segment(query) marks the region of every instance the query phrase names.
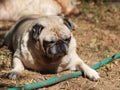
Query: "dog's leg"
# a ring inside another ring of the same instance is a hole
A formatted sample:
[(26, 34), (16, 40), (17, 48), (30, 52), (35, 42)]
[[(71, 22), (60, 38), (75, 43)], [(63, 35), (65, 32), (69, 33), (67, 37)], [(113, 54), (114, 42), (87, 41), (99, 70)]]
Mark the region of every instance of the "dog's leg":
[(13, 57), (13, 68), (7, 75), (8, 78), (11, 79), (16, 79), (20, 78), (21, 75), (24, 70), (24, 67), (21, 61), (18, 57)]
[(69, 69), (72, 70), (82, 70), (83, 73), (85, 77), (86, 77), (93, 81), (98, 81), (100, 78), (99, 74), (94, 70), (88, 66), (88, 65), (84, 63), (82, 59), (80, 59), (80, 58), (75, 51), (74, 56), (72, 53), (71, 58), (71, 62), (68, 66)]

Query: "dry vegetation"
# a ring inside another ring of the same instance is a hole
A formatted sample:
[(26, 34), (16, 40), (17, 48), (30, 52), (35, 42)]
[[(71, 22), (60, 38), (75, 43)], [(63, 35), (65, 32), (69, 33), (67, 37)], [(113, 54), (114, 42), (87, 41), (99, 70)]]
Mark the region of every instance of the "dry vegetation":
[[(75, 17), (76, 16), (71, 17), (72, 21), (76, 24), (77, 29), (73, 32), (77, 40), (78, 47), (77, 49), (78, 53), (81, 57), (88, 65), (92, 65), (104, 59), (105, 58), (115, 54), (115, 53), (119, 52), (120, 48), (120, 8), (117, 7), (112, 4), (95, 4), (92, 2), (88, 4), (84, 3), (84, 4), (79, 3), (79, 6), (81, 14), (79, 16)], [(101, 76), (101, 80), (98, 82), (93, 82), (87, 79), (80, 76), (81, 77), (71, 79), (46, 88), (42, 88), (42, 90), (109, 90), (120, 90), (120, 59), (118, 59), (118, 60), (103, 67), (98, 70), (97, 70)], [(11, 69), (11, 62), (12, 56), (10, 51), (5, 47), (4, 47), (0, 49), (0, 83), (1, 89), (6, 88), (4, 87), (9, 87), (25, 85), (26, 84), (44, 80), (54, 77), (69, 73), (71, 73), (71, 71), (67, 71), (56, 74), (52, 74), (42, 75), (39, 73), (25, 70), (25, 74), (22, 79), (16, 80), (8, 80), (5, 76), (7, 72), (7, 71)], [(0, 43), (3, 39), (3, 37), (6, 32), (11, 27), (14, 22), (2, 21), (0, 21)]]

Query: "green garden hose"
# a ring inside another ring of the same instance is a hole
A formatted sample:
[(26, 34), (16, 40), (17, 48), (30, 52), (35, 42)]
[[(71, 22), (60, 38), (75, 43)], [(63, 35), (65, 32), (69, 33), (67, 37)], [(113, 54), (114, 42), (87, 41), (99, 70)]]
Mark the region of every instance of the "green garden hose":
[[(45, 80), (41, 82), (38, 82), (30, 84), (24, 85), (26, 86), (12, 88), (8, 88), (5, 90), (30, 90), (44, 87), (56, 84), (57, 83), (64, 81), (68, 79), (74, 78), (79, 76), (83, 74), (82, 73), (81, 71), (77, 71), (70, 74), (68, 74), (61, 76), (52, 78), (48, 80)], [(90, 67), (96, 70), (97, 69), (98, 69), (103, 66), (115, 60), (116, 59), (120, 58), (120, 53), (118, 53), (114, 55), (103, 60), (104, 61), (99, 62), (96, 64)]]

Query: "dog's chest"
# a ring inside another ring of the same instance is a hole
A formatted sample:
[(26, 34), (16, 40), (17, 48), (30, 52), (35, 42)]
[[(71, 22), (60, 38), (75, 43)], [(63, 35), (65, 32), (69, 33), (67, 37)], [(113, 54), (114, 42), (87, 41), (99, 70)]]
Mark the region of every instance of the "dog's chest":
[(43, 67), (41, 67), (40, 73), (46, 73), (44, 74), (53, 73), (57, 73), (58, 67), (60, 65), (54, 64), (48, 64)]

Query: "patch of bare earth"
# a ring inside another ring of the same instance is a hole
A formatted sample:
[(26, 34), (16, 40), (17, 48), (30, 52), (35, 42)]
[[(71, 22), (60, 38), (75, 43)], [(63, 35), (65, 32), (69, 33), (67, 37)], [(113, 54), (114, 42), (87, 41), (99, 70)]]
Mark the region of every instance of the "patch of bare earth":
[[(86, 6), (80, 4), (80, 7), (81, 15), (80, 15), (76, 17), (71, 17), (72, 21), (76, 24), (76, 29), (73, 33), (77, 41), (78, 47), (77, 46), (77, 51), (80, 57), (90, 66), (98, 62), (103, 60), (103, 59), (113, 55), (118, 52), (119, 52), (120, 48), (120, 9), (112, 5), (101, 5), (97, 6), (93, 4), (89, 4)], [(109, 90), (120, 90), (120, 58), (112, 63), (108, 64), (98, 70), (97, 70), (101, 76), (101, 80), (97, 82), (93, 82), (88, 79), (82, 77), (82, 76), (61, 82), (52, 86), (47, 87), (39, 89), (40, 90)], [(10, 80), (5, 77), (6, 73), (12, 68), (11, 65), (12, 56), (10, 51), (5, 47), (4, 47), (0, 49), (0, 84), (1, 88), (0, 89), (2, 89), (6, 87), (16, 87), (35, 82), (41, 81), (52, 78), (53, 77), (60, 76), (66, 74), (71, 73), (71, 71), (67, 71), (56, 74), (51, 74), (43, 75), (39, 73), (31, 71), (26, 70), (24, 75), (22, 79), (16, 80)], [(12, 26), (13, 22), (10, 22), (0, 21), (0, 42), (2, 42), (3, 38), (4, 35), (10, 26)]]

